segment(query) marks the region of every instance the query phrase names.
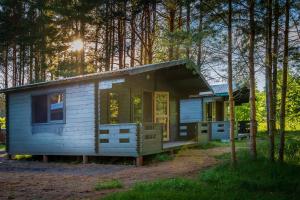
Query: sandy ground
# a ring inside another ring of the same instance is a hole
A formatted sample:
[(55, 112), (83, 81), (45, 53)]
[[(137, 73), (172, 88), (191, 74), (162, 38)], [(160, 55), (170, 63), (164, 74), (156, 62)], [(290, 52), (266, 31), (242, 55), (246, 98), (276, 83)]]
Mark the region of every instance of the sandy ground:
[[(44, 163), (36, 161), (23, 161), (7, 160), (0, 157), (0, 199), (47, 199), (51, 200), (58, 199), (99, 199), (107, 194), (121, 190), (125, 190), (131, 187), (134, 183), (142, 181), (149, 181), (162, 178), (185, 177), (193, 177), (202, 170), (217, 164), (218, 161), (213, 157), (229, 151), (229, 148), (220, 147), (206, 150), (194, 149), (186, 149), (178, 152), (173, 160), (145, 166), (139, 167), (124, 165), (83, 164), (53, 163)], [(124, 185), (124, 189), (112, 190), (95, 191), (94, 188), (97, 182), (107, 181), (113, 179), (119, 179)]]

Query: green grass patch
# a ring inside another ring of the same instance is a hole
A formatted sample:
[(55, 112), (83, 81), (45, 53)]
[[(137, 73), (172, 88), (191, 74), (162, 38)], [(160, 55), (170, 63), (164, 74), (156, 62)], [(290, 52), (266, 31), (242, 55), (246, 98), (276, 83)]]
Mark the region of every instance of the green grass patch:
[(250, 160), (250, 158), (240, 158), (245, 153), (239, 154), (239, 161), (236, 168), (232, 168), (229, 162), (224, 163), (214, 168), (208, 170), (204, 172), (195, 180), (181, 178), (161, 180), (148, 183), (138, 183), (130, 190), (126, 192), (121, 192), (113, 194), (104, 199), (109, 200), (115, 200), (119, 199), (126, 200), (144, 199), (151, 200), (159, 199), (174, 200), (181, 200), (188, 199), (192, 200), (205, 199), (211, 199), (215, 200), (222, 199), (228, 200), (235, 199), (242, 199), (281, 200), (285, 199), (294, 200), (299, 199), (300, 187), (300, 165), (287, 164), (271, 163), (264, 158), (260, 158), (256, 161)]
[[(152, 182), (136, 184), (131, 190), (124, 192), (119, 192), (106, 197), (105, 200), (135, 200), (139, 199), (152, 200), (158, 199), (173, 200), (183, 200), (188, 199), (192, 200), (205, 199), (217, 200), (221, 199), (224, 200), (241, 199), (250, 200), (254, 199), (267, 200), (286, 200), (284, 199), (294, 200), (299, 199), (300, 189), (300, 163), (296, 162), (299, 157), (288, 155), (300, 151), (299, 144), (300, 132), (286, 134), (287, 148), (285, 156), (287, 159), (287, 163), (268, 162), (268, 141), (265, 137), (260, 137), (257, 142), (258, 150), (258, 159), (254, 161), (250, 158), (248, 150), (242, 147), (237, 153), (238, 161), (237, 165), (234, 169), (229, 162), (230, 154), (225, 154), (219, 157), (224, 161), (220, 165), (202, 172), (193, 180), (182, 178), (159, 180)], [(224, 144), (217, 142), (212, 142), (203, 148), (212, 148)], [(246, 146), (248, 142), (242, 141), (238, 141), (236, 146)], [(278, 145), (278, 138), (276, 138), (276, 145)], [(293, 147), (288, 147), (290, 145)]]
[(161, 162), (173, 160), (174, 158), (173, 156), (167, 153), (162, 153), (154, 155), (153, 160), (152, 158), (152, 162)]
[(15, 154), (14, 159), (19, 160), (31, 159), (32, 157), (32, 155), (16, 155)]
[(6, 147), (5, 145), (1, 144), (0, 145), (0, 151), (4, 151)]
[[(213, 141), (209, 141), (208, 143), (204, 144), (200, 144), (199, 143), (198, 148), (203, 149), (209, 149), (219, 147), (229, 147), (230, 145), (230, 141), (224, 141), (217, 140)], [(247, 145), (247, 140), (235, 140), (235, 143), (236, 147), (246, 147)]]
[(109, 180), (111, 181), (101, 182), (97, 183), (95, 186), (95, 190), (98, 191), (108, 189), (113, 189), (122, 188), (123, 186), (123, 184), (118, 180)]

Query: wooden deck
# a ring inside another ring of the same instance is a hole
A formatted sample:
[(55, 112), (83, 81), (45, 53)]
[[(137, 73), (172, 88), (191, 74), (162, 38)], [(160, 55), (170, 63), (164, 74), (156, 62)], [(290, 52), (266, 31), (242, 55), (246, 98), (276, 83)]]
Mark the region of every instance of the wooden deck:
[(184, 147), (191, 147), (197, 145), (197, 142), (195, 141), (177, 141), (173, 142), (169, 142), (163, 143), (163, 151), (173, 150), (174, 149), (178, 149)]

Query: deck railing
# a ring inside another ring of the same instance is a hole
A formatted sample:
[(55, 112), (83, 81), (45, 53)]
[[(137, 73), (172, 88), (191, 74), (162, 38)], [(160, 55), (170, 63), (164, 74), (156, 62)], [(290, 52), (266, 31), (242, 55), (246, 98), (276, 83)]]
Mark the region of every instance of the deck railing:
[[(230, 138), (230, 133), (229, 135), (230, 127), (230, 122), (228, 121), (207, 121), (203, 122), (198, 122), (198, 132), (197, 130), (198, 138), (198, 143), (201, 143), (206, 142), (209, 140), (229, 140)], [(238, 135), (243, 134), (248, 134), (249, 132), (249, 121), (237, 121), (235, 125), (235, 137), (238, 137)]]
[(163, 143), (162, 140), (162, 125), (155, 123), (145, 123), (141, 124), (133, 123), (123, 123), (121, 124), (104, 124), (99, 126), (99, 140), (98, 153), (99, 155), (116, 156), (131, 156), (136, 157), (138, 156), (152, 154), (161, 152)]
[(152, 154), (159, 153), (162, 151), (163, 147), (163, 127), (161, 124), (155, 123), (144, 123), (139, 125), (139, 139), (138, 146), (139, 144), (140, 155), (147, 155)]
[(137, 142), (138, 138), (137, 135), (138, 131), (138, 127), (136, 123), (125, 123), (123, 124), (104, 124), (99, 126), (99, 145), (98, 152), (100, 155), (115, 156), (138, 156), (137, 146)]

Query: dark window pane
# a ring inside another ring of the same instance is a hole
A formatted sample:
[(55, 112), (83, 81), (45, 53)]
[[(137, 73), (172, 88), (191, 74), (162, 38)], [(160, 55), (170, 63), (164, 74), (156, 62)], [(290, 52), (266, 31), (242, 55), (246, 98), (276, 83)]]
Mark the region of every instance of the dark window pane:
[(32, 99), (32, 122), (35, 123), (46, 123), (47, 121), (47, 95), (41, 95), (37, 96), (33, 96)]
[(50, 120), (52, 121), (63, 120), (64, 102), (64, 94), (62, 93), (56, 93), (58, 94), (54, 94), (50, 95)]

